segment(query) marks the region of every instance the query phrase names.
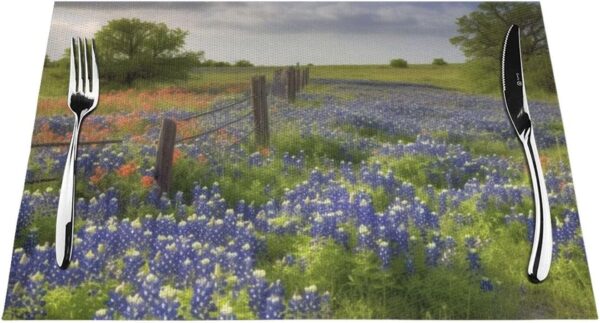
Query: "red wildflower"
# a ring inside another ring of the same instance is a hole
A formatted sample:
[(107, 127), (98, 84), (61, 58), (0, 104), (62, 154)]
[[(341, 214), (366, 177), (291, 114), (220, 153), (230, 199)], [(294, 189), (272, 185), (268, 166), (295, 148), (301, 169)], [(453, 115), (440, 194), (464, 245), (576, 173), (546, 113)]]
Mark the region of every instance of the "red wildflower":
[(105, 170), (99, 166), (95, 168), (94, 173), (95, 174), (90, 177), (90, 181), (95, 184), (97, 184), (106, 174), (106, 170)]
[(154, 184), (154, 178), (151, 176), (146, 175), (141, 178), (141, 185), (145, 188), (149, 188), (153, 186)]
[(136, 164), (134, 162), (130, 162), (121, 166), (117, 171), (118, 175), (122, 177), (127, 177), (134, 173), (137, 168)]
[(173, 161), (174, 163), (178, 161), (182, 156), (182, 154), (181, 150), (180, 150), (176, 148), (175, 150), (174, 148), (173, 157)]
[(270, 154), (270, 149), (268, 147), (264, 147), (260, 149), (260, 152), (261, 156), (266, 157), (268, 157)]

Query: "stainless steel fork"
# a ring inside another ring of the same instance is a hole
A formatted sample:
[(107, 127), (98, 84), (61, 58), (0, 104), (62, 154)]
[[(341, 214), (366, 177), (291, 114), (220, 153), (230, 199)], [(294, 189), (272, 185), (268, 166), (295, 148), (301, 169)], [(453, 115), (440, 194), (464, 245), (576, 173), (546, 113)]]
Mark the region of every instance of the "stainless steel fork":
[(91, 52), (91, 72), (88, 67), (88, 40), (73, 39), (71, 40), (70, 63), (70, 74), (68, 96), (68, 105), (75, 116), (74, 127), (64, 170), (61, 187), (57, 213), (55, 247), (56, 245), (56, 259), (58, 266), (62, 269), (66, 269), (70, 263), (73, 245), (73, 224), (75, 212), (75, 167), (77, 156), (78, 138), (83, 119), (96, 108), (99, 98), (99, 79), (95, 53), (95, 43), (93, 38), (89, 45)]

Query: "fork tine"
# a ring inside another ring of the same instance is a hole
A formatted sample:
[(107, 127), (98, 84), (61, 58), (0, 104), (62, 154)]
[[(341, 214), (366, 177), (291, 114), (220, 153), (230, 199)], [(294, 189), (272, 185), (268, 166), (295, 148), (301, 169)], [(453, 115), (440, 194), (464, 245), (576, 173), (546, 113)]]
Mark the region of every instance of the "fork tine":
[(84, 38), (84, 44), (83, 42), (84, 52), (84, 57), (83, 55), (84, 61), (84, 92), (89, 94), (90, 90), (90, 82), (88, 70), (88, 58), (87, 49), (88, 45), (87, 38)]
[(78, 38), (77, 45), (78, 59), (77, 68), (78, 74), (77, 91), (82, 93), (83, 89), (82, 68), (83, 67), (82, 63), (81, 42), (81, 38)]
[(75, 38), (72, 38), (71, 42), (70, 61), (70, 68), (69, 89), (69, 93), (72, 94), (76, 92), (76, 74), (75, 59), (74, 46)]
[(95, 94), (95, 99), (97, 100), (99, 92), (99, 78), (95, 52), (95, 41), (92, 37), (91, 42), (91, 48), (92, 80), (92, 93)]

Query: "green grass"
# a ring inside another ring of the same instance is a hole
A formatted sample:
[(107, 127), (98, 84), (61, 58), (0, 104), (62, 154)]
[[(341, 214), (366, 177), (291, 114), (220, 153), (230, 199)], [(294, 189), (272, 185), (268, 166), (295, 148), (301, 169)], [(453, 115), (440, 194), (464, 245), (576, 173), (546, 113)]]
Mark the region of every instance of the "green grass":
[[(470, 94), (482, 94), (500, 98), (500, 79), (490, 77), (486, 74), (484, 84), (481, 77), (474, 77), (469, 64), (460, 63), (447, 65), (417, 64), (412, 64), (407, 68), (394, 68), (388, 65), (344, 65), (312, 66), (310, 72), (310, 78), (366, 80), (430, 85), (445, 89), (458, 91)], [(556, 94), (551, 94), (528, 86), (528, 98), (536, 100), (552, 102), (557, 102)]]
[[(371, 252), (354, 253), (355, 239), (348, 249), (330, 240), (312, 241), (304, 235), (267, 235), (266, 240), (268, 253), (263, 253), (259, 259), (259, 268), (269, 268), (267, 275), (270, 281), (281, 280), (286, 288), (286, 298), (302, 291), (304, 287), (314, 285), (321, 291), (331, 291), (334, 318), (355, 319), (401, 319), (412, 318), (435, 319), (477, 319), (561, 317), (577, 318), (594, 316), (591, 290), (584, 263), (565, 260), (556, 262), (553, 272), (553, 279), (542, 285), (520, 284), (527, 279), (523, 275), (528, 256), (528, 242), (523, 240), (524, 227), (513, 225), (504, 230), (497, 230), (500, 214), (475, 214), (473, 223), (467, 226), (448, 226), (450, 219), (442, 226), (441, 235), (452, 234), (457, 237), (468, 234), (479, 236), (485, 245), (481, 255), (486, 275), (493, 277), (494, 293), (484, 293), (479, 288), (479, 275), (468, 275), (467, 251), (459, 239), (452, 266), (441, 265), (435, 268), (426, 268), (421, 238), (411, 242), (411, 248), (414, 259), (415, 273), (411, 275), (406, 273), (404, 257), (400, 257), (394, 260), (388, 269), (382, 270), (377, 256)], [(297, 263), (293, 265), (284, 265), (280, 259), (287, 254), (293, 255)], [(586, 291), (586, 296), (578, 295), (576, 286)], [(577, 283), (573, 285), (571, 277), (575, 277)], [(298, 261), (304, 262), (304, 269), (299, 265)], [(515, 261), (506, 262), (509, 257)]]
[(416, 136), (412, 136), (394, 135), (388, 133), (380, 129), (373, 127), (363, 126), (365, 127), (359, 127), (354, 125), (346, 124), (342, 124), (338, 125), (339, 130), (357, 135), (359, 137), (367, 138), (371, 138), (381, 142), (391, 143), (395, 143), (401, 140), (404, 142), (413, 142), (416, 138)]
[[(200, 164), (195, 160), (184, 158), (174, 163), (171, 195), (178, 191), (183, 191), (187, 200), (191, 199), (190, 193), (197, 181), (203, 186), (209, 186), (216, 181), (220, 185), (223, 197), (232, 206), (241, 199), (249, 203), (263, 204), (272, 198), (279, 199), (286, 190), (307, 179), (310, 172), (314, 167), (322, 166), (322, 158), (324, 157), (338, 161), (351, 161), (356, 165), (367, 158), (367, 152), (362, 151), (345, 149), (339, 142), (313, 134), (302, 136), (296, 127), (289, 125), (281, 128), (286, 130), (276, 132), (271, 139), (271, 146), (275, 154), (272, 162), (265, 166), (249, 166), (247, 161), (232, 163), (226, 162), (222, 164), (223, 168), (223, 173), (217, 176), (211, 166)], [(282, 157), (283, 153), (287, 152), (291, 155), (298, 155), (302, 151), (306, 157), (306, 166), (302, 169), (289, 169), (285, 172)], [(246, 147), (250, 152), (255, 151), (259, 149), (251, 144)], [(263, 189), (267, 184), (271, 188), (267, 194)]]
[(104, 307), (109, 298), (108, 294), (117, 285), (116, 281), (109, 281), (103, 284), (95, 282), (86, 282), (76, 287), (60, 287), (49, 291), (45, 298), (46, 304), (45, 309), (47, 313), (46, 319), (62, 320), (69, 319), (79, 319), (81, 320), (93, 318), (96, 309)]
[[(484, 94), (500, 98), (499, 83), (489, 78), (484, 82), (478, 77), (474, 77), (468, 64), (459, 63), (439, 66), (430, 64), (412, 64), (407, 68), (393, 68), (388, 65), (327, 65), (310, 67), (310, 78), (367, 80), (431, 85), (445, 89), (453, 90), (471, 94)], [(220, 93), (225, 86), (249, 84), (252, 76), (259, 75), (266, 75), (268, 83), (272, 78), (274, 70), (282, 67), (208, 67), (196, 68), (190, 72), (189, 77), (183, 80), (136, 80), (132, 86), (103, 82), (101, 92), (133, 88), (137, 90), (151, 90), (171, 86), (186, 89), (194, 92), (214, 94)], [(40, 90), (40, 97), (57, 97), (66, 95), (68, 83), (68, 71), (63, 67), (56, 66), (44, 68)], [(557, 101), (556, 94), (550, 94), (539, 90), (533, 87), (528, 87), (528, 96), (532, 99), (553, 102)]]
[(400, 69), (391, 67), (388, 65), (343, 65), (317, 66), (311, 67), (310, 74), (310, 78), (339, 79), (349, 79), (412, 83), (419, 84), (426, 84), (448, 89), (463, 91), (467, 92), (474, 87), (464, 80), (463, 64), (451, 64), (443, 66), (436, 66), (428, 64), (422, 65), (411, 65), (407, 68)]
[(355, 149), (346, 149), (339, 141), (322, 137), (312, 132), (308, 134), (302, 135), (297, 127), (292, 124), (280, 127), (283, 130), (278, 132), (271, 142), (273, 148), (280, 153), (287, 152), (293, 155), (298, 155), (302, 150), (308, 159), (310, 164), (318, 167), (318, 160), (324, 157), (332, 159), (336, 161), (350, 161), (356, 164), (363, 160), (367, 159), (369, 152)]
[[(101, 93), (116, 90), (127, 90), (131, 89), (140, 90), (153, 90), (168, 87), (176, 87), (200, 93), (216, 94), (221, 93), (223, 87), (234, 85), (246, 85), (250, 88), (250, 81), (252, 76), (261, 75), (265, 75), (269, 83), (276, 67), (229, 67), (225, 68), (209, 67), (204, 67), (191, 70), (188, 79), (178, 80), (137, 80), (130, 86), (125, 84), (121, 84), (106, 82), (101, 82)], [(68, 70), (63, 67), (57, 66), (52, 67), (45, 67), (43, 71), (40, 92), (40, 97), (59, 97), (66, 96), (68, 88)]]

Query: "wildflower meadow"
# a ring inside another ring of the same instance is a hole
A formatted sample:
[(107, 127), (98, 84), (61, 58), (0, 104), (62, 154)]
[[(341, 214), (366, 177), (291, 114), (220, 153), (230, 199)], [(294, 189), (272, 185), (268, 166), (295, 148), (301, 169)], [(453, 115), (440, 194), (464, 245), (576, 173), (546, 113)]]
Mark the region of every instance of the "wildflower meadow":
[[(17, 221), (3, 319), (156, 320), (359, 319), (596, 319), (597, 315), (540, 4), (533, 2), (59, 2), (55, 4), (22, 199)], [(514, 24), (521, 25), (523, 75), (517, 77), (527, 84), (529, 109), (549, 197), (554, 243), (550, 276), (540, 284), (531, 283), (526, 276), (534, 230), (532, 187), (525, 155), (501, 100), (501, 50), (507, 29)], [(58, 268), (55, 257), (55, 228), (59, 191), (74, 119), (67, 106), (71, 37), (94, 37), (98, 56), (100, 95), (98, 107), (83, 122), (76, 166), (74, 234), (72, 260), (67, 270)]]
[[(272, 129), (271, 147), (255, 147), (251, 136), (239, 140), (251, 127), (251, 122), (234, 124), (215, 133), (176, 145), (172, 191), (161, 194), (152, 176), (160, 118), (184, 119), (193, 112), (176, 107), (196, 100), (168, 101), (183, 88), (141, 94), (114, 93), (110, 96), (136, 101), (142, 94), (153, 98), (155, 106), (119, 109), (119, 101), (106, 103), (116, 106), (89, 117), (82, 137), (106, 139), (122, 133), (123, 144), (80, 146), (73, 262), (67, 270), (57, 268), (54, 258), (54, 228), (59, 182), (32, 182), (25, 187), (19, 214), (4, 319), (199, 319), (430, 318), (439, 319), (580, 318), (596, 316), (558, 106), (551, 103), (531, 102), (555, 226), (554, 263), (549, 281), (536, 285), (528, 282), (525, 273), (533, 227), (531, 189), (524, 157), (499, 99), (465, 94), (426, 86), (359, 80), (315, 79), (293, 103), (270, 101)], [(60, 176), (65, 159), (65, 147), (41, 147), (32, 149), (27, 179)], [(39, 114), (34, 138), (54, 139), (69, 138), (70, 117), (42, 100)], [(208, 106), (218, 106), (240, 94), (234, 90), (205, 98)], [(183, 132), (212, 126), (210, 118), (182, 127)]]

